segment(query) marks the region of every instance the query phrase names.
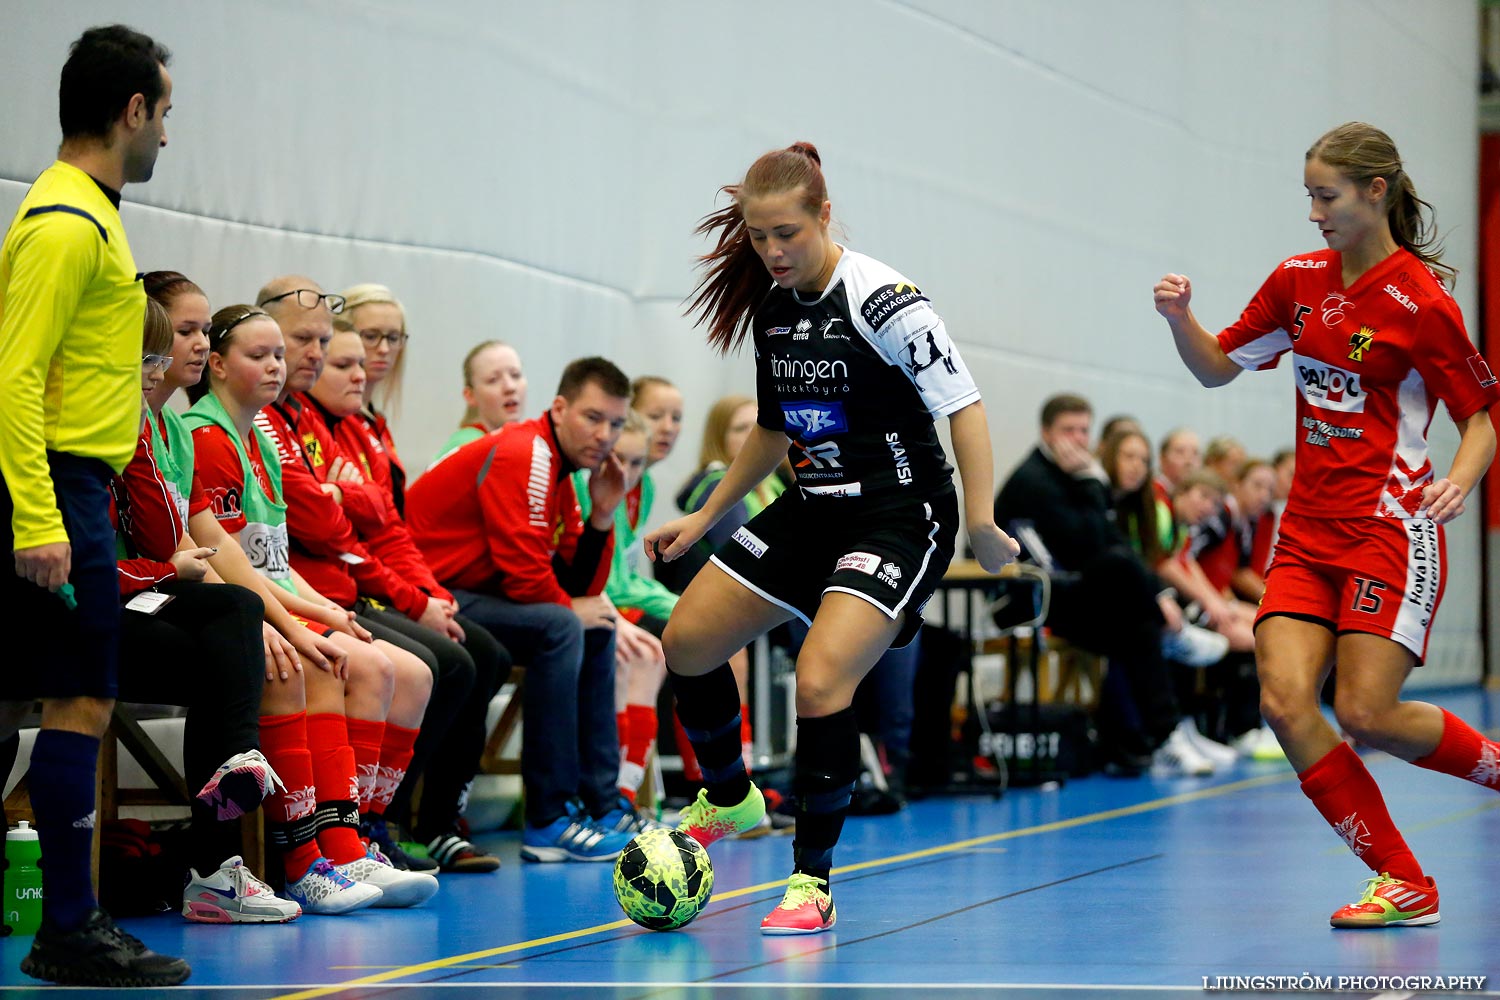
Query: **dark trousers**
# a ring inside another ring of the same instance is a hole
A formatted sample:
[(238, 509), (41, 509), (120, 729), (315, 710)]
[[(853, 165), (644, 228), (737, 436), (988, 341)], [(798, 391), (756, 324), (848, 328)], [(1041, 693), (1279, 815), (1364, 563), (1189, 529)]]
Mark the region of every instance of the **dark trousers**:
[(114, 531), (110, 522), (109, 467), (101, 460), (48, 451), (47, 456), (55, 500), (71, 545), (71, 583), (77, 607), (70, 610), (63, 598), (16, 575), (11, 555), (15, 546), (12, 497), (4, 478), (0, 476), (0, 537), (6, 565), (0, 569), (0, 625), (9, 636), (36, 635), (41, 645), (26, 655), (12, 649), (0, 674), (0, 701), (22, 701), (38, 698), (115, 697), (117, 688), (120, 610)]
[(616, 801), (620, 754), (615, 713), (615, 647), (613, 630), (584, 628), (572, 609), (553, 603), (523, 604), (484, 594), (458, 590), (455, 595), (464, 614), (491, 632), (527, 668), (523, 699), (522, 774), (526, 800), (526, 823), (532, 827), (545, 826), (565, 814), (567, 802), (578, 796), (592, 815), (601, 817)]
[[(190, 794), (195, 794), (226, 759), (240, 752), (259, 748), (258, 721), (264, 680), (263, 605), (260, 596), (236, 585), (173, 581), (154, 588), (174, 598), (153, 616), (127, 609), (122, 612), (119, 694), (120, 701), (184, 706), (188, 709), (184, 735), (184, 776)], [(192, 843), (190, 864), (204, 874), (238, 851), (239, 824), (219, 823), (213, 810), (194, 799), (192, 806)]]
[(509, 672), (510, 658), (506, 649), (474, 622), (459, 618), (466, 637), (462, 645), (391, 609), (377, 609), (362, 601), (359, 607), (360, 619), (374, 635), (419, 656), (434, 674), (432, 695), (423, 717), (410, 766), (385, 815), (402, 823), (410, 823), (410, 802), (416, 781), (423, 780), (422, 806), (414, 834), (425, 841), (448, 831), (458, 816), (462, 794), (476, 772), (485, 737), (485, 708)]
[(1096, 557), (1071, 580), (1058, 582), (1053, 587), (1047, 625), (1066, 641), (1110, 660), (1096, 720), (1101, 739), (1145, 751), (1159, 745), (1177, 724), (1180, 715), (1169, 665), (1161, 654), (1161, 631), (1165, 624), (1156, 600), (1156, 580), (1133, 551), (1111, 550)]

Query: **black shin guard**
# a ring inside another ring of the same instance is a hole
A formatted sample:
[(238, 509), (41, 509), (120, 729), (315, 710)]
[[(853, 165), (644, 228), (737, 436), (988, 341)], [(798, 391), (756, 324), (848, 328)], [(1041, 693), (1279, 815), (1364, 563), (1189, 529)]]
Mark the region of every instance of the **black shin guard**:
[(829, 880), (833, 851), (840, 836), (860, 767), (858, 726), (855, 710), (851, 707), (825, 717), (813, 718), (799, 717), (797, 721), (797, 744), (794, 779), (794, 792), (797, 804), (797, 825), (794, 846), (794, 870)]
[(702, 769), (708, 800), (716, 805), (727, 806), (738, 805), (749, 793), (749, 780), (742, 757), (740, 707), (738, 687), (730, 666), (725, 663), (703, 675), (694, 677), (668, 673), (676, 703), (677, 713)]

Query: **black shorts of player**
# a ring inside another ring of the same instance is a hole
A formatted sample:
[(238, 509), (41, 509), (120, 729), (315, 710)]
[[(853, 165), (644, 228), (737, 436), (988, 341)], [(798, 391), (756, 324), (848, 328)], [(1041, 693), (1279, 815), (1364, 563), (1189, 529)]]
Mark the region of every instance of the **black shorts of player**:
[[(54, 493), (71, 548), (71, 582), (77, 607), (70, 609), (62, 597), (15, 574), (13, 559), (0, 572), (0, 622), (11, 642), (31, 648), (31, 653), (8, 652), (0, 675), (0, 701), (80, 697), (115, 698), (117, 690), (121, 608), (114, 531), (110, 521), (109, 466), (101, 460), (49, 451), (47, 455)], [(14, 549), (13, 504), (8, 486), (0, 476), (0, 533), (7, 558)]]
[(734, 534), (711, 559), (716, 565), (752, 591), (811, 625), (826, 592), (847, 593), (866, 600), (892, 620), (903, 621), (892, 648), (903, 647), (914, 639), (922, 623), (921, 612), (945, 574), (952, 557), (959, 518), (956, 495), (953, 491), (929, 499), (873, 512), (839, 498), (803, 499), (795, 489), (784, 494)]

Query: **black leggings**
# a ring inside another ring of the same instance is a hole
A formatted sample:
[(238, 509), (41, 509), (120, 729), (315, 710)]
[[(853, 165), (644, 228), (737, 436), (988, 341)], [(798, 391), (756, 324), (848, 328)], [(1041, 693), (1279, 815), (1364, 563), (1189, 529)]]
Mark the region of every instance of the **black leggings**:
[[(190, 794), (195, 794), (230, 756), (259, 747), (258, 721), (264, 678), (263, 603), (260, 596), (236, 585), (175, 581), (157, 585), (157, 590), (174, 598), (153, 615), (122, 609), (119, 701), (175, 705), (189, 709), (184, 732), (184, 776)], [(191, 865), (204, 875), (238, 852), (239, 824), (218, 823), (214, 810), (193, 799)]]
[(407, 774), (386, 811), (387, 818), (410, 824), (410, 800), (415, 782), (425, 775), (419, 830), (412, 831), (424, 841), (447, 832), (459, 813), (461, 795), (477, 770), (486, 735), (485, 716), (488, 704), (510, 672), (511, 656), (487, 630), (461, 616), (457, 620), (467, 636), (462, 645), (390, 609), (377, 609), (362, 600), (358, 607), (359, 619), (374, 635), (419, 656), (434, 673), (434, 685)]

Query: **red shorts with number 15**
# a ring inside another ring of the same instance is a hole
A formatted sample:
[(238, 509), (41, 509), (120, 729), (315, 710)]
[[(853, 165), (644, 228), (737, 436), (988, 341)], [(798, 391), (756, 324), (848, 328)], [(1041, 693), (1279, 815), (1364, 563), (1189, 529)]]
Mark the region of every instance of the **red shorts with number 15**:
[(1431, 624), (1443, 592), (1446, 576), (1444, 531), (1437, 523), (1425, 518), (1405, 520), (1375, 517), (1344, 519), (1313, 518), (1289, 513), (1283, 516), (1256, 623), (1271, 615), (1284, 615), (1325, 624), (1336, 633), (1361, 632), (1389, 638), (1412, 651), (1420, 662), (1424, 660)]

